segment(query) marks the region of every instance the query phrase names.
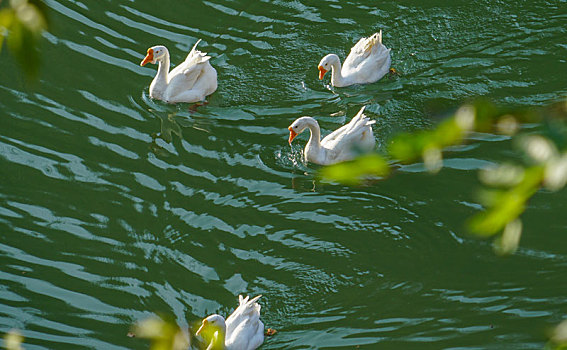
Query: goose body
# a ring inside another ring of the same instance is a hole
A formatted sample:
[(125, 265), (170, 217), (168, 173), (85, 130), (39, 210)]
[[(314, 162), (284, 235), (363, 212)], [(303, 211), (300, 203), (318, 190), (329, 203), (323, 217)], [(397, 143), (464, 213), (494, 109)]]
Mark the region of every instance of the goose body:
[(311, 134), (304, 150), (304, 156), (307, 161), (322, 165), (327, 165), (353, 159), (356, 155), (356, 150), (365, 151), (369, 151), (373, 150), (375, 143), (373, 132), (371, 126), (375, 121), (371, 120), (363, 113), (365, 108), (363, 106), (354, 118), (350, 122), (331, 133), (321, 140), (321, 134), (319, 125), (315, 119), (311, 117), (302, 117), (295, 120), (288, 128), (290, 132), (289, 141), (290, 145), (294, 138), (300, 133), (308, 128)]
[(324, 57), (320, 62), (318, 66), (319, 72), (319, 78), (321, 81), (326, 73), (331, 69), (331, 84), (336, 87), (343, 87), (355, 84), (364, 84), (376, 82), (388, 73), (391, 64), (390, 49), (387, 49), (382, 43), (382, 30), (367, 38), (361, 38), (351, 51), (342, 65), (339, 58), (336, 54), (330, 54)]
[(222, 316), (215, 314), (209, 316), (202, 321), (202, 324), (196, 333), (198, 335), (204, 335), (205, 338), (210, 338), (210, 343), (206, 350), (220, 350), (224, 349), (229, 350), (253, 350), (259, 347), (263, 343), (264, 337), (264, 325), (259, 318), (261, 306), (256, 302), (261, 296), (257, 296), (251, 299), (247, 296), (244, 298), (239, 294), (239, 305), (233, 313), (225, 320)]
[(148, 63), (158, 64), (158, 70), (155, 77), (151, 83), (149, 89), (150, 97), (162, 100), (169, 103), (176, 103), (183, 102), (190, 103), (202, 101), (216, 90), (217, 86), (217, 72), (211, 65), (209, 61), (210, 56), (196, 49), (200, 39), (193, 47), (184, 62), (183, 62), (170, 71), (170, 57), (168, 49), (164, 46), (160, 45), (149, 48), (146, 56), (140, 64), (142, 66)]

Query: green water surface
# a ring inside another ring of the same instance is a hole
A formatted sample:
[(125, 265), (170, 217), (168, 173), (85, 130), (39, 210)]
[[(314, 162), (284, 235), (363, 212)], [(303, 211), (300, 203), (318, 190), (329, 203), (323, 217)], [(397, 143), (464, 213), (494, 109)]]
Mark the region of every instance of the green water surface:
[[(317, 117), (324, 135), (345, 123), (365, 104), (368, 115), (377, 121), (374, 131), (379, 149), (384, 149), (395, 132), (424, 129), (435, 123), (434, 115), (480, 95), (512, 106), (540, 106), (563, 97), (567, 90), (567, 2), (563, 1), (389, 1), (229, 0), (181, 1), (47, 0), (52, 28), (43, 39), (41, 79), (36, 83), (26, 82), (13, 58), (3, 49), (0, 59), (0, 333), (19, 328), (25, 337), (24, 349), (145, 349), (147, 342), (126, 336), (132, 324), (157, 312), (169, 313), (184, 328), (213, 312), (229, 314), (237, 304), (237, 294), (261, 294), (262, 320), (279, 333), (264, 342), (264, 349), (543, 349), (547, 331), (567, 316), (567, 202), (565, 191), (536, 193), (523, 217), (524, 231), (518, 253), (505, 258), (495, 256), (490, 242), (468, 237), (463, 222), (481, 208), (475, 195), (478, 168), (515, 156), (510, 139), (488, 134), (448, 154), (442, 172), (432, 177), (418, 166), (403, 168), (388, 180), (356, 188), (315, 182), (317, 166), (301, 162), (301, 149), (309, 135), (301, 134), (289, 148), (287, 126), (300, 115)], [(159, 44), (168, 46), (174, 64), (182, 61), (197, 39), (218, 72), (219, 85), (206, 106), (170, 105), (149, 98), (148, 89), (156, 66), (139, 67), (148, 47)], [(396, 79), (338, 89), (318, 80), (317, 62), (327, 53), (337, 53), (343, 60), (357, 39), (383, 29), (385, 46), (392, 48), (392, 65), (403, 74)]]

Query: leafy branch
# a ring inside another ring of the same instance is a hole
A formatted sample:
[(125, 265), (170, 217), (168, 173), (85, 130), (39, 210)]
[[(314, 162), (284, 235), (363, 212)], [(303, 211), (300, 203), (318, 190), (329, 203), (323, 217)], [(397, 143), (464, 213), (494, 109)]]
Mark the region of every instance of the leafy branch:
[[(469, 219), (467, 226), (472, 233), (484, 237), (498, 236), (495, 241), (495, 249), (497, 253), (504, 254), (512, 253), (517, 249), (522, 230), (520, 217), (525, 210), (529, 199), (539, 190), (543, 188), (552, 191), (562, 189), (567, 184), (567, 99), (545, 108), (512, 110), (500, 108), (489, 102), (484, 100), (462, 106), (449, 117), (432, 129), (400, 134), (394, 137), (385, 154), (372, 154), (362, 156), (352, 161), (328, 166), (321, 169), (318, 175), (324, 180), (333, 181), (350, 185), (357, 185), (371, 178), (382, 178), (392, 174), (394, 168), (400, 164), (409, 164), (421, 160), (428, 172), (437, 173), (443, 166), (443, 151), (449, 147), (463, 144), (470, 141), (472, 133), (485, 132), (509, 135), (524, 157), (520, 163), (507, 162), (479, 171), (479, 177), (484, 186), (480, 192), (480, 199), (485, 209)], [(521, 126), (536, 123), (540, 125), (537, 131), (528, 130)]]

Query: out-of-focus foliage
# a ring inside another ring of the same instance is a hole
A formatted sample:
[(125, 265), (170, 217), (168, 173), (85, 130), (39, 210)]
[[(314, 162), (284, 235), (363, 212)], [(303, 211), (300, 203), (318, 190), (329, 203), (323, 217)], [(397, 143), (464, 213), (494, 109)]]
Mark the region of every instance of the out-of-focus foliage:
[[(219, 348), (217, 341), (210, 342), (219, 335), (215, 329), (211, 334), (201, 334), (197, 337), (196, 332), (202, 322), (195, 323), (186, 330), (181, 329), (171, 317), (160, 317), (154, 316), (141, 321), (134, 325), (128, 336), (146, 339), (150, 339), (150, 350), (196, 350), (215, 349)], [(224, 343), (219, 347), (224, 348)]]
[(389, 152), (392, 158), (403, 163), (409, 163), (422, 158), (427, 169), (431, 172), (436, 172), (440, 170), (442, 166), (442, 156), (441, 151), (445, 148), (449, 146), (460, 144), (464, 141), (469, 132), (473, 130), (475, 119), (475, 106), (463, 106), (457, 111), (453, 117), (446, 120), (439, 124), (435, 129), (429, 130), (425, 130), (414, 133), (404, 133), (399, 135), (394, 138), (389, 148)]
[(14, 0), (4, 1), (0, 0), (0, 52), (3, 48), (4, 40), (8, 49), (20, 64), (24, 72), (28, 78), (36, 78), (38, 74), (40, 63), (40, 57), (38, 48), (42, 33), (48, 28), (48, 22), (46, 14), (46, 5), (40, 0)]
[(11, 330), (11, 331), (7, 333), (4, 337), (4, 347), (8, 350), (23, 350), (23, 348), (21, 345), (24, 339), (22, 335), (16, 330)]
[(323, 178), (351, 185), (356, 185), (365, 180), (370, 178), (387, 176), (390, 172), (390, 166), (384, 158), (377, 154), (367, 154), (359, 157), (354, 160), (347, 162), (339, 163), (322, 168), (320, 174)]
[[(390, 164), (401, 163), (405, 164), (422, 160), (428, 172), (437, 173), (443, 166), (443, 150), (449, 147), (469, 142), (471, 133), (484, 132), (503, 134), (511, 136), (517, 148), (523, 156), (523, 161), (515, 163), (506, 162), (480, 172), (479, 177), (483, 185), (479, 197), (484, 209), (469, 220), (468, 227), (472, 233), (484, 237), (498, 236), (494, 242), (495, 251), (500, 254), (511, 254), (517, 249), (522, 230), (521, 215), (525, 210), (529, 199), (541, 188), (556, 191), (563, 188), (567, 182), (567, 100), (557, 103), (545, 108), (509, 110), (500, 108), (490, 102), (482, 100), (461, 107), (449, 117), (430, 130), (424, 130), (412, 133), (404, 133), (394, 137), (385, 155), (367, 155), (353, 161), (322, 168), (320, 174), (323, 179), (339, 182), (351, 185), (358, 184), (367, 177), (384, 176), (390, 172)], [(538, 125), (536, 128), (522, 129), (522, 124)]]
[(151, 343), (150, 350), (185, 350), (189, 348), (190, 344), (188, 334), (182, 330), (173, 320), (167, 320), (163, 318), (152, 317), (139, 322), (132, 329), (132, 335), (140, 338), (149, 339)]
[(564, 320), (552, 330), (549, 341), (546, 345), (545, 350), (567, 350), (567, 320)]

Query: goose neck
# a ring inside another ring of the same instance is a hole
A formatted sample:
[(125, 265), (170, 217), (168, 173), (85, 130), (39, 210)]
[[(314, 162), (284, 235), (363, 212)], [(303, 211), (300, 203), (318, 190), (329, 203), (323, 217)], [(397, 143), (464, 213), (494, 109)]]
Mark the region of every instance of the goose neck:
[(345, 79), (342, 74), (342, 65), (340, 60), (338, 56), (335, 56), (331, 63), (331, 81), (334, 87), (335, 86), (342, 86)]
[(312, 118), (309, 118), (306, 124), (310, 131), (310, 136), (309, 140), (307, 144), (311, 147), (314, 147), (319, 148), (321, 144), (321, 135), (320, 128), (316, 120)]
[(156, 80), (160, 82), (160, 83), (164, 83), (167, 84), (168, 80), (168, 74), (170, 66), (170, 57), (168, 52), (166, 51), (164, 56), (162, 58), (158, 59), (158, 70), (156, 76)]
[(209, 345), (206, 350), (224, 350), (226, 349), (225, 342), (225, 329), (218, 329), (214, 334)]

